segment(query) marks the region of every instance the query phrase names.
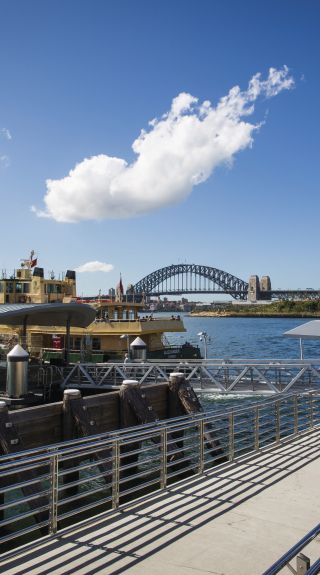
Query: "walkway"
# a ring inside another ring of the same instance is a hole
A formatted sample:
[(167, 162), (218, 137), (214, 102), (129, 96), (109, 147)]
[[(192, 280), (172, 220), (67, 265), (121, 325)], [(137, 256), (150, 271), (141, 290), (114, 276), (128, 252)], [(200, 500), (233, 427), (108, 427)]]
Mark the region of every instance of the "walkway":
[[(316, 430), (280, 447), (275, 450), (248, 457), (241, 462), (226, 465), (218, 470), (204, 476), (187, 480), (164, 492), (156, 494), (113, 515), (86, 525), (79, 529), (24, 550), (19, 556), (3, 561), (1, 571), (7, 575), (105, 575), (109, 574), (148, 575), (257, 575), (261, 573), (308, 531), (319, 522), (320, 430)], [(314, 559), (320, 555), (320, 542), (315, 540), (306, 553)]]

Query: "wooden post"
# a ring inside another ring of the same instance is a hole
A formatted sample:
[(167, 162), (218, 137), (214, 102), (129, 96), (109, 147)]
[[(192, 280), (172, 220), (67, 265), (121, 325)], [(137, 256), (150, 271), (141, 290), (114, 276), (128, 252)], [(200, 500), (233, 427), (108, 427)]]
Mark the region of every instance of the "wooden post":
[[(0, 401), (0, 413), (7, 411), (6, 401)], [(5, 487), (6, 483), (4, 478), (0, 476), (0, 489), (2, 489)], [(0, 492), (0, 505), (4, 505), (5, 501), (5, 494)], [(0, 521), (4, 520), (5, 516), (5, 514), (4, 510), (0, 509)], [(4, 450), (2, 448), (0, 452), (0, 453), (4, 454)], [(2, 535), (0, 529), (0, 536)], [(2, 447), (1, 444), (0, 447)]]
[[(28, 504), (31, 509), (35, 510), (34, 517), (39, 524), (48, 520), (48, 511), (36, 511), (40, 507), (48, 507), (49, 503), (47, 496), (39, 495), (43, 490), (43, 484), (36, 479), (40, 476), (48, 466), (45, 462), (42, 466), (37, 468), (37, 470), (32, 469), (28, 469), (21, 471), (17, 470), (15, 476), (18, 483), (30, 482), (23, 485), (21, 489), (25, 497), (30, 497)], [(21, 439), (11, 419), (11, 415), (8, 410), (7, 406), (5, 402), (1, 402), (0, 417), (0, 444), (3, 454), (9, 454), (24, 451), (26, 448), (22, 443)], [(43, 534), (47, 534), (47, 527), (41, 527), (40, 529)], [(5, 478), (4, 482), (8, 481)]]
[[(71, 402), (75, 400), (81, 399), (81, 394), (80, 390), (74, 389), (65, 389), (63, 397), (63, 441), (70, 441), (76, 437), (75, 428), (75, 424)], [(73, 482), (79, 480), (79, 471), (73, 471), (63, 476), (63, 481), (65, 485)], [(66, 497), (74, 495), (78, 492), (77, 485), (64, 490), (64, 493)], [(70, 460), (64, 462), (62, 467), (66, 470), (75, 466), (75, 460), (70, 459)]]
[[(68, 439), (72, 439), (75, 435), (75, 430), (78, 435), (85, 437), (99, 434), (100, 429), (96, 422), (91, 416), (84, 399), (82, 399), (81, 394), (79, 390), (69, 390), (64, 391), (64, 408), (66, 413), (65, 422), (65, 434), (69, 435)], [(110, 474), (112, 469), (112, 465), (111, 461), (103, 461), (104, 459), (108, 460), (111, 456), (111, 449), (107, 448), (94, 453), (94, 457), (99, 461), (101, 460), (99, 467), (100, 471), (105, 474), (104, 478), (108, 484), (110, 480)], [(78, 472), (74, 471), (74, 473), (67, 474), (72, 477), (72, 481), (76, 480), (75, 473), (78, 477)], [(68, 462), (70, 467), (74, 466), (74, 461), (71, 460), (72, 464)]]
[(168, 417), (171, 418), (178, 417), (185, 414), (185, 410), (184, 410), (179, 397), (178, 392), (181, 383), (185, 382), (185, 377), (183, 373), (177, 372), (173, 372), (169, 375), (168, 390)]
[(67, 318), (66, 327), (65, 344), (64, 357), (66, 365), (70, 364), (69, 363), (70, 347), (70, 334), (71, 318), (69, 317)]
[[(121, 428), (129, 428), (137, 425), (138, 423), (137, 418), (129, 402), (129, 394), (132, 389), (138, 389), (138, 381), (134, 380), (124, 380), (119, 390), (120, 402), (120, 418)], [(122, 461), (124, 466), (125, 465), (137, 464), (125, 471), (125, 476), (131, 475), (137, 472), (138, 454), (130, 455), (126, 455), (133, 451), (138, 450), (141, 444), (140, 442), (136, 442), (129, 445), (121, 446), (120, 455), (120, 468)]]
[[(190, 383), (185, 380), (184, 374), (170, 373), (169, 387), (171, 393), (176, 395), (179, 399), (183, 413), (188, 414), (194, 414), (203, 412), (202, 406), (195, 392)], [(221, 463), (227, 460), (221, 447), (220, 441), (216, 437), (211, 423), (205, 423), (203, 432), (206, 446), (210, 451), (211, 456), (216, 459), (216, 463)], [(176, 398), (171, 402), (177, 402)]]
[[(168, 418), (174, 418), (179, 417), (185, 415), (185, 411), (181, 402), (178, 392), (181, 384), (185, 381), (185, 377), (183, 373), (177, 372), (173, 372), (169, 375), (168, 390)], [(183, 431), (172, 432), (172, 437), (176, 439), (178, 447), (183, 448), (183, 440), (182, 440), (184, 433)]]

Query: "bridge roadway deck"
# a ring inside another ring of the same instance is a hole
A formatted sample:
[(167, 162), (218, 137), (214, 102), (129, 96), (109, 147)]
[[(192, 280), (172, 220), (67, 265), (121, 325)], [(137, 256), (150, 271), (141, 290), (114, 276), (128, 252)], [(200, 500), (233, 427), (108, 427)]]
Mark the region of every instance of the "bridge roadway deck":
[[(205, 574), (234, 575), (259, 575), (308, 531), (319, 522), (320, 428), (270, 451), (247, 457), (242, 460), (225, 465), (208, 474), (183, 481), (164, 492), (159, 492), (112, 515), (81, 526), (68, 533), (25, 549), (17, 556), (3, 560), (1, 572), (7, 575), (100, 575), (125, 573), (129, 575), (201, 575)], [(306, 553), (314, 559), (320, 555), (320, 541), (315, 540)]]

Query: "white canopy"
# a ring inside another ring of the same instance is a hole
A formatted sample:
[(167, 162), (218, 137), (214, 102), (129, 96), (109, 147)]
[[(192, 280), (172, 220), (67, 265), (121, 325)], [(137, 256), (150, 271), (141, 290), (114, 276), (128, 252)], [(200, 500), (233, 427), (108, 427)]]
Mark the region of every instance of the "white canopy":
[(320, 320), (313, 320), (308, 322), (290, 330), (282, 334), (289, 337), (294, 337), (302, 339), (313, 339), (320, 338)]

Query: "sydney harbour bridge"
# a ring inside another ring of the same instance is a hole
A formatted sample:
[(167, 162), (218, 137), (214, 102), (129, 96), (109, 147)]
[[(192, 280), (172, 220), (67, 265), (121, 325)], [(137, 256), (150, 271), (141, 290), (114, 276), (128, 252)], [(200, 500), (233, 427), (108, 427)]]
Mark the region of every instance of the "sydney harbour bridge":
[(150, 273), (135, 284), (133, 288), (135, 294), (142, 294), (148, 297), (155, 297), (166, 295), (209, 294), (224, 294), (238, 300), (247, 301), (282, 299), (302, 300), (307, 299), (320, 299), (320, 290), (315, 290), (310, 288), (293, 290), (271, 289), (271, 282), (269, 277), (265, 276), (260, 279), (256, 276), (251, 276), (247, 282), (225, 271), (209, 266), (193, 264), (173, 264)]

